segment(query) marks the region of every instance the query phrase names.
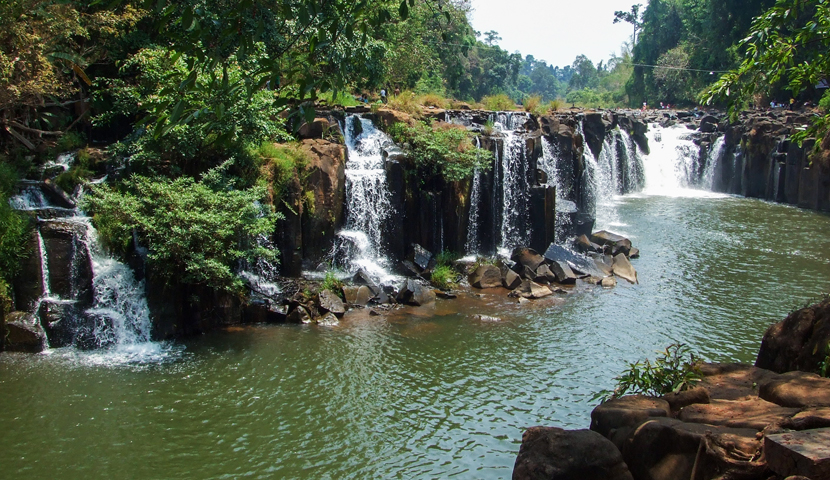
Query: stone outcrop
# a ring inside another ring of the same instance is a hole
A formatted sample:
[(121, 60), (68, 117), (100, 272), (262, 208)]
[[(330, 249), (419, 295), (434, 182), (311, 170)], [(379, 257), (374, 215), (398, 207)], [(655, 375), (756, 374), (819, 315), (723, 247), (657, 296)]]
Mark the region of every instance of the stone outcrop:
[(612, 443), (597, 433), (589, 430), (570, 431), (549, 427), (531, 427), (523, 433), (521, 445), (512, 476), (513, 480), (633, 480), (620, 453)]
[(792, 313), (783, 320), (769, 327), (764, 335), (755, 365), (759, 367), (781, 373), (794, 370), (810, 372), (818, 372), (820, 365), (830, 354), (830, 299), (826, 299), (820, 303), (800, 309)]
[(5, 317), (5, 325), (0, 324), (3, 328), (0, 332), (4, 336), (5, 342), (0, 350), (36, 353), (43, 351), (46, 345), (46, 334), (41, 326), (38, 318), (31, 314), (24, 312), (12, 312)]

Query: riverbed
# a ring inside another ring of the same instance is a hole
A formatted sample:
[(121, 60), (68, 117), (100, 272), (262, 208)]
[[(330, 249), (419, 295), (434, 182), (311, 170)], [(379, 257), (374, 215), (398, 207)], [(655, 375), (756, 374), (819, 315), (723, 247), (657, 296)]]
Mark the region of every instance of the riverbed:
[[(639, 273), (639, 285), (622, 282), (614, 289), (582, 286), (570, 295), (519, 307), (498, 290), (454, 300), (439, 300), (434, 309), (415, 310), (383, 317), (355, 313), (334, 327), (253, 325), (217, 332), (182, 342), (144, 345), (125, 351), (87, 353), (58, 348), (39, 355), (0, 353), (0, 469), (8, 478), (242, 478), (353, 479), (384, 478), (510, 478), (523, 429), (535, 425), (587, 428), (596, 392), (613, 387), (614, 379), (630, 361), (641, 359), (674, 342), (686, 342), (706, 360), (753, 362), (766, 327), (830, 289), (830, 215), (762, 201), (686, 190), (665, 195), (636, 194), (613, 199), (612, 214), (600, 225), (629, 236), (642, 255), (633, 262)], [(499, 317), (501, 321), (476, 321), (475, 313)]]

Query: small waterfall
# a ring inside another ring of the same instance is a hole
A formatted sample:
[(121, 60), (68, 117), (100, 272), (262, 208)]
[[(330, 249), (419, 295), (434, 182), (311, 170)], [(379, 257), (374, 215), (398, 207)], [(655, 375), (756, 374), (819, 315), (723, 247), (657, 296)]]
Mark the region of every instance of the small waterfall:
[(725, 136), (720, 136), (711, 147), (707, 153), (706, 162), (704, 168), (703, 175), (701, 179), (701, 187), (712, 192), (714, 184), (715, 170), (722, 160), (726, 151), (725, 144)]
[(34, 211), (52, 207), (46, 198), (39, 184), (33, 183), (34, 184), (25, 185), (20, 192), (9, 199), (9, 204), (14, 210), (29, 211)]
[(332, 253), (333, 261), (350, 270), (361, 266), (374, 275), (385, 276), (386, 260), (383, 249), (384, 224), (391, 210), (391, 206), (383, 155), (383, 148), (392, 144), (391, 140), (369, 120), (356, 115), (349, 115), (344, 129), (348, 156), (346, 167), (346, 205), (347, 215), (344, 228), (339, 234)]
[(519, 113), (502, 113), (495, 114), (496, 120), (494, 124), (505, 136), (503, 143), (503, 153), (501, 159), (497, 159), (496, 165), (501, 169), (500, 175), (494, 175), (494, 182), (498, 182), (495, 191), (501, 186), (502, 195), (500, 208), (501, 214), (499, 249), (511, 251), (515, 247), (528, 244), (531, 237), (529, 213), (530, 189), (530, 179), (535, 172), (531, 173), (523, 136), (516, 133), (526, 120), (526, 115)]
[(698, 168), (699, 149), (694, 143), (689, 130), (682, 126), (675, 126), (667, 128), (652, 125), (649, 131), (649, 145), (651, 152), (644, 160), (645, 178), (645, 193), (657, 195), (675, 196), (679, 190), (686, 189), (694, 185), (695, 173)]
[[(479, 206), (481, 199), (481, 175), (477, 167), (473, 173), (471, 189), (467, 236), (465, 244), (465, 254), (472, 255), (478, 254), (480, 250), (479, 231)], [(476, 148), (479, 149), (481, 148), (480, 138), (476, 135), (475, 140)]]

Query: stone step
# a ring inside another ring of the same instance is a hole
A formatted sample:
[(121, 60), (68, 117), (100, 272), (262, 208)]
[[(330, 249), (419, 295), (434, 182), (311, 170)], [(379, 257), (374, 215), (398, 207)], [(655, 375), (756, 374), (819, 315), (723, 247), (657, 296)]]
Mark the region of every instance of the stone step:
[(814, 480), (830, 479), (830, 428), (822, 428), (802, 431), (768, 435), (765, 438), (764, 448), (768, 467), (776, 473), (783, 476), (801, 475)]

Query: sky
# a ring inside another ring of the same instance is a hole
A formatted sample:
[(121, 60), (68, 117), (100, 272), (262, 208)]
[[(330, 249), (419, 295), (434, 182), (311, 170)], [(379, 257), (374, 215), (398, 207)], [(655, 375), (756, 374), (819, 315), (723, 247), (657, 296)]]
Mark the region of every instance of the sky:
[(538, 60), (544, 60), (549, 64), (561, 67), (572, 64), (577, 55), (584, 54), (596, 64), (601, 60), (607, 61), (613, 52), (619, 54), (623, 43), (631, 40), (632, 26), (624, 22), (613, 24), (615, 10), (629, 10), (634, 3), (648, 3), (642, 0), (472, 0), (471, 22), (474, 29), (482, 33), (492, 30), (497, 31), (502, 40), (497, 44), (511, 54), (517, 50), (524, 56), (531, 54)]

